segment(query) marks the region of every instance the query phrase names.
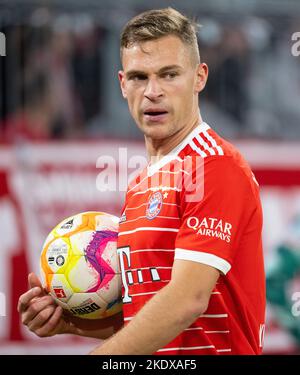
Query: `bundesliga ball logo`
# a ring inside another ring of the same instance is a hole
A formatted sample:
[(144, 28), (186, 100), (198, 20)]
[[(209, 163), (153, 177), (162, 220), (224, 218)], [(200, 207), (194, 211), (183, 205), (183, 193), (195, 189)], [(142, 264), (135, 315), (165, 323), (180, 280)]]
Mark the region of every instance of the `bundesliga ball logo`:
[(58, 304), (75, 316), (90, 319), (104, 318), (120, 312), (122, 308), (121, 297), (121, 277), (117, 255), (118, 217), (100, 212), (85, 212), (66, 219), (56, 226), (50, 233), (44, 243), (40, 261), (42, 277), (45, 289), (54, 297)]

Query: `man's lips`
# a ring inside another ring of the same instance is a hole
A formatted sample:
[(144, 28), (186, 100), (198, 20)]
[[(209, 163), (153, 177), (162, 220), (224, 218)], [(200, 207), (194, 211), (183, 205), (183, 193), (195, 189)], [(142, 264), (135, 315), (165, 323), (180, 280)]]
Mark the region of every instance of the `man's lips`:
[(159, 122), (163, 121), (168, 113), (168, 112), (166, 109), (162, 108), (147, 108), (143, 113), (146, 119), (152, 122)]
[(153, 123), (157, 123), (164, 122), (168, 114), (168, 112), (154, 112), (156, 113), (151, 113), (147, 114), (147, 113), (144, 114), (144, 118), (148, 121)]
[(156, 108), (158, 109), (146, 109), (143, 113), (145, 114), (143, 115), (153, 116), (157, 116), (168, 113), (168, 111), (164, 109), (160, 108)]

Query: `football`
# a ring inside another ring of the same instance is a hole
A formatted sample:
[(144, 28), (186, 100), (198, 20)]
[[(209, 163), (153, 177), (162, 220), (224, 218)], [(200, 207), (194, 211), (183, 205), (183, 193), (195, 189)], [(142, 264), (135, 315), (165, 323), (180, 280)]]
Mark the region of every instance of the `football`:
[(67, 218), (58, 224), (48, 235), (43, 246), (40, 259), (41, 274), (45, 289), (50, 293), (60, 306), (75, 316), (87, 319), (101, 319), (115, 314), (121, 311), (122, 307), (121, 298), (121, 276), (117, 254), (118, 217), (102, 212), (83, 212)]

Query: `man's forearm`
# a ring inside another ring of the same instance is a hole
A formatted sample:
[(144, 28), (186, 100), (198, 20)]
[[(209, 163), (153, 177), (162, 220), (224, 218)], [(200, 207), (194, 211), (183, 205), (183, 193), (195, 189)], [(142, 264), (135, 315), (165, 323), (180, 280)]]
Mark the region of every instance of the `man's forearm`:
[(109, 338), (117, 331), (113, 328), (115, 327), (110, 327), (98, 329), (89, 330), (80, 328), (74, 327), (74, 329), (69, 330), (69, 332), (67, 333), (78, 335), (80, 336), (94, 338), (104, 340)]
[[(186, 296), (184, 290), (179, 290), (168, 284), (156, 294), (140, 311), (132, 320), (129, 324), (105, 342), (90, 353), (91, 354), (146, 354), (152, 354), (164, 346), (172, 340), (193, 322), (203, 311), (198, 303), (193, 304), (190, 299), (190, 304), (184, 304)], [(175, 305), (174, 301), (179, 301)]]
[(123, 325), (123, 314), (121, 313), (116, 314), (116, 315), (103, 319), (92, 320), (76, 318), (77, 317), (69, 317), (69, 323), (64, 333), (73, 334), (86, 337), (96, 338), (104, 340), (110, 337), (119, 330), (120, 330)]

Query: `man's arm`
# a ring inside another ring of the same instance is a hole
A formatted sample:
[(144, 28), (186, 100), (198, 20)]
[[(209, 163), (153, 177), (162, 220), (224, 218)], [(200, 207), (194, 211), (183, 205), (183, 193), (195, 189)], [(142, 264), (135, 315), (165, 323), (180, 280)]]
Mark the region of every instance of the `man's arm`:
[(114, 334), (120, 329), (122, 328), (123, 324), (123, 313), (121, 312), (112, 316), (102, 319), (91, 320), (78, 318), (74, 317), (69, 317), (68, 319), (70, 323), (68, 331), (63, 333), (69, 333), (81, 336), (95, 338), (104, 340), (110, 337)]
[(206, 311), (211, 293), (219, 276), (219, 271), (210, 266), (196, 262), (176, 259), (174, 262), (171, 281), (152, 298), (145, 305), (127, 325), (100, 346), (94, 349), (90, 354), (106, 354), (110, 355), (115, 354), (152, 354), (170, 342), (186, 328), (190, 326), (196, 319)]

